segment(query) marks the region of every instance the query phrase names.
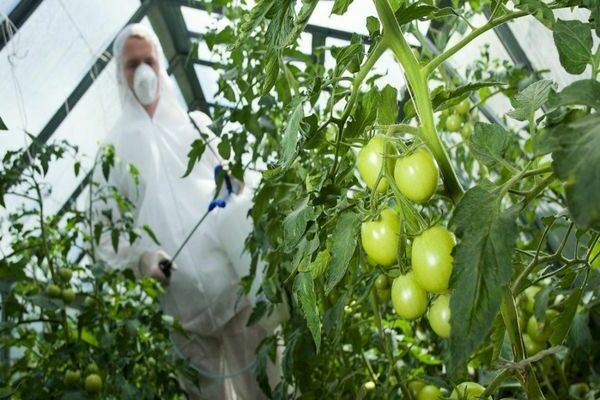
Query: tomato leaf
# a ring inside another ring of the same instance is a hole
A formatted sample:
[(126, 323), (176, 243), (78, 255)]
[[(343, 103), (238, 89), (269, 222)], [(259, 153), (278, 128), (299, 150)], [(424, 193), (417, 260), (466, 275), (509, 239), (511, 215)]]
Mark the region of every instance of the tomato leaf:
[(0, 118), (0, 130), (8, 130), (8, 129), (1, 117)]
[(309, 272), (301, 272), (296, 275), (294, 282), (294, 291), (303, 314), (307, 322), (308, 327), (312, 335), (316, 348), (317, 353), (319, 352), (321, 341), (321, 325), (319, 311), (317, 304), (313, 278)]
[(350, 122), (347, 127), (345, 133), (345, 137), (350, 138), (356, 137), (362, 135), (367, 128), (373, 125), (377, 117), (378, 105), (380, 98), (379, 94), (376, 88), (374, 88), (368, 92), (361, 95), (360, 96)]
[(507, 113), (508, 116), (519, 121), (526, 121), (530, 119), (536, 111), (544, 105), (548, 99), (552, 86), (552, 81), (548, 80), (541, 80), (535, 82), (528, 86), (522, 91), (518, 93), (515, 97), (511, 99), (511, 103), (514, 109)]
[(377, 105), (378, 106), (377, 123), (380, 125), (388, 125), (393, 124), (397, 122), (398, 112), (398, 108), (397, 89), (387, 84), (383, 89), (380, 94), (380, 98)]
[(474, 131), (469, 140), (470, 149), (477, 160), (491, 168), (498, 165), (508, 164), (504, 156), (509, 147), (511, 136), (500, 125), (477, 122), (474, 127)]
[(548, 5), (543, 2), (539, 0), (519, 0), (515, 2), (515, 6), (519, 9), (525, 11), (529, 13), (537, 19), (548, 28), (552, 29), (555, 23), (554, 15), (552, 9)]
[(188, 156), (188, 164), (183, 176), (181, 177), (187, 177), (192, 171), (196, 163), (199, 162), (201, 157), (204, 152), (206, 146), (203, 140), (197, 139), (192, 143)]
[(600, 82), (594, 80), (588, 79), (574, 82), (558, 93), (551, 93), (549, 99), (548, 107), (555, 108), (568, 105), (585, 105), (596, 109), (600, 109)]
[(553, 130), (549, 133), (558, 143), (559, 149), (553, 152), (553, 169), (556, 174), (564, 183), (568, 208), (576, 224), (583, 228), (600, 227), (600, 204), (597, 200), (600, 195), (600, 169), (596, 166), (600, 165), (600, 118), (597, 114), (593, 114)]
[(451, 299), (451, 332), (448, 364), (450, 370), (455, 372), (464, 365), (471, 353), (483, 342), (492, 327), (491, 323), (499, 312), (503, 288), (509, 282), (512, 275), (512, 255), (517, 234), (515, 221), (518, 213), (516, 209), (501, 211), (500, 199), (496, 193), (484, 186), (476, 186), (465, 193), (458, 205), (451, 220), (451, 225), (460, 240), (454, 251), (454, 263), (451, 281), (452, 294)]
[(593, 41), (589, 25), (577, 20), (570, 20), (568, 21), (559, 19), (555, 24), (553, 33), (554, 41), (558, 51), (560, 62), (567, 72), (574, 74), (579, 74), (583, 73), (586, 67), (592, 60), (592, 49)]
[(305, 233), (308, 222), (314, 219), (317, 215), (316, 209), (312, 206), (308, 204), (308, 198), (306, 198), (290, 213), (286, 217), (283, 222), (283, 228), (285, 247), (288, 251), (294, 248), (298, 243), (304, 234)]
[(338, 219), (332, 235), (332, 258), (325, 275), (325, 290), (328, 293), (339, 283), (345, 274), (351, 259), (355, 251), (357, 242), (358, 230), (360, 223), (360, 219), (359, 215), (351, 211), (346, 211), (338, 216)]
[(160, 243), (157, 238), (154, 232), (148, 224), (144, 224), (142, 227), (142, 228), (148, 235), (155, 244), (160, 245)]
[(332, 14), (334, 14), (341, 15), (345, 13), (350, 5), (353, 1), (354, 0), (335, 0), (332, 10)]
[(300, 124), (304, 116), (303, 113), (303, 105), (301, 100), (297, 100), (287, 124), (283, 135), (282, 142), (283, 149), (281, 158), (282, 168), (285, 171), (292, 163), (297, 153), (297, 148), (299, 137)]
[(575, 288), (564, 302), (564, 309), (552, 322), (552, 334), (549, 340), (550, 340), (551, 344), (555, 346), (562, 344), (570, 330), (572, 322), (577, 310), (577, 307), (581, 299), (582, 293), (581, 288)]
[(261, 90), (261, 95), (263, 96), (269, 93), (270, 90), (272, 89), (276, 82), (279, 74), (279, 56), (277, 52), (273, 51), (268, 53), (266, 58), (265, 69), (265, 76)]

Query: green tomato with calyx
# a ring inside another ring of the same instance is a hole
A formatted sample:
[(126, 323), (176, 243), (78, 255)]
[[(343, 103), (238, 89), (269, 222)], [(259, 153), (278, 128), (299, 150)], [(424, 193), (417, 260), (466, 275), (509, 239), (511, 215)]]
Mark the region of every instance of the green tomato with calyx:
[(456, 243), (454, 235), (442, 226), (434, 226), (415, 238), (413, 242), (411, 255), (412, 268), (414, 272), (415, 278), (421, 287), (429, 292), (440, 294), (444, 293), (448, 290), (450, 277), (452, 272), (453, 264), (452, 250)]
[[(486, 388), (475, 382), (464, 382), (456, 386), (451, 395), (449, 399), (456, 400), (479, 400), (484, 392)], [(492, 400), (491, 395), (486, 399)]]
[(49, 297), (53, 298), (57, 298), (61, 297), (61, 295), (62, 291), (61, 291), (60, 287), (54, 284), (49, 284), (46, 289), (46, 293)]
[(381, 212), (378, 220), (367, 221), (362, 224), (361, 229), (361, 243), (368, 257), (377, 264), (387, 267), (393, 265), (397, 262), (397, 256), (399, 243), (400, 223), (400, 216), (392, 209), (386, 209)]
[(394, 180), (400, 192), (410, 200), (417, 203), (423, 203), (429, 200), (435, 192), (437, 188), (439, 172), (436, 164), (431, 154), (424, 146), (415, 151), (398, 159), (396, 162), (394, 170)]
[(455, 108), (456, 112), (461, 115), (467, 115), (470, 109), (470, 103), (468, 99), (464, 99), (463, 101), (458, 104)]
[(552, 322), (557, 315), (557, 312), (553, 310), (546, 310), (545, 317), (544, 321), (538, 321), (534, 314), (528, 319), (526, 330), (530, 337), (534, 340), (540, 342), (544, 342), (548, 340), (551, 336), (553, 332), (552, 326)]
[[(381, 192), (385, 191), (388, 187), (388, 180), (384, 177), (385, 171), (381, 168), (390, 168), (391, 164), (393, 160), (386, 160), (384, 155), (385, 153), (385, 136), (381, 135), (375, 135), (359, 152), (357, 158), (357, 168), (362, 179), (370, 190), (374, 190), (375, 185), (381, 172), (381, 177), (377, 186), (376, 191)], [(392, 145), (388, 144), (391, 151)]]
[(433, 302), (428, 313), (428, 319), (432, 329), (437, 335), (443, 338), (448, 338), (450, 335), (450, 296), (446, 294), (438, 296)]
[(427, 307), (428, 299), (426, 291), (420, 287), (414, 278), (414, 274), (410, 272), (405, 275), (400, 275), (393, 281), (391, 293), (393, 307), (398, 315), (402, 318), (409, 320), (413, 320), (422, 316), (425, 312)]

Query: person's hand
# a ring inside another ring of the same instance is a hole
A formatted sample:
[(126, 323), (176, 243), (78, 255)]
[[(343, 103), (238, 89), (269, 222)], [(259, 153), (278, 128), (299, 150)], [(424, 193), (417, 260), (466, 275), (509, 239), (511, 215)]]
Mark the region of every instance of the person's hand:
[(171, 257), (161, 249), (157, 251), (146, 251), (140, 256), (139, 263), (139, 271), (142, 276), (148, 276), (158, 280), (160, 282), (165, 286), (169, 286), (172, 271), (177, 269), (177, 266), (171, 261)]

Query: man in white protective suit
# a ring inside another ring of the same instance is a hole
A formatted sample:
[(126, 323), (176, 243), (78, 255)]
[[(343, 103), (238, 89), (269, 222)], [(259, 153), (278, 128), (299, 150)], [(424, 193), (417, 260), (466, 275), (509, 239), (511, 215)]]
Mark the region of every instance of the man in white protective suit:
[[(135, 224), (140, 227), (147, 223), (156, 234), (160, 247), (147, 237), (140, 238), (131, 245), (125, 240), (119, 243), (119, 250), (115, 254), (109, 236), (102, 237), (97, 256), (113, 268), (131, 268), (137, 276), (153, 276), (165, 285), (166, 292), (161, 302), (165, 312), (179, 319), (190, 338), (174, 334), (173, 338), (176, 350), (190, 359), (199, 372), (200, 389), (184, 381), (189, 397), (193, 399), (259, 399), (264, 397), (256, 382), (253, 371), (256, 347), (267, 333), (267, 324), (246, 327), (259, 282), (258, 277), (250, 295), (239, 298), (239, 280), (249, 272), (250, 256), (243, 252), (245, 239), (252, 229), (251, 221), (247, 214), (252, 204), (252, 184), (241, 185), (227, 198), (225, 208), (215, 208), (194, 233), (173, 264), (173, 274), (163, 268), (180, 246), (206, 211), (215, 194), (214, 169), (221, 161), (207, 149), (191, 174), (185, 178), (181, 178), (185, 171), (192, 142), (200, 137), (189, 117), (205, 132), (210, 121), (206, 115), (198, 112), (187, 114), (177, 101), (174, 87), (160, 61), (161, 48), (156, 35), (142, 24), (133, 24), (126, 27), (117, 37), (114, 44), (118, 83), (123, 109), (122, 115), (105, 141), (113, 145), (120, 163), (111, 171), (107, 183), (99, 170), (94, 173), (94, 180), (115, 187), (135, 205)], [(135, 184), (125, 165), (131, 163), (139, 169), (140, 185)], [(276, 379), (276, 368), (271, 365), (270, 377)], [(99, 204), (96, 214), (108, 206)], [(113, 203), (111, 212), (118, 213), (118, 208)]]

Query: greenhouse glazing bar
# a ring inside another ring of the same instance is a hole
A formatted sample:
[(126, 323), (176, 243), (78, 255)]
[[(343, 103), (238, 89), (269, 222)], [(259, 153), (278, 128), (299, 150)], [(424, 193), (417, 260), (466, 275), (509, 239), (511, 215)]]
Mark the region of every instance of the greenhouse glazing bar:
[(42, 2), (42, 0), (21, 0), (8, 16), (8, 19), (3, 21), (0, 28), (1, 35), (0, 36), (0, 52), (11, 39), (14, 32), (10, 33), (14, 29), (19, 30), (27, 20), (35, 11)]

